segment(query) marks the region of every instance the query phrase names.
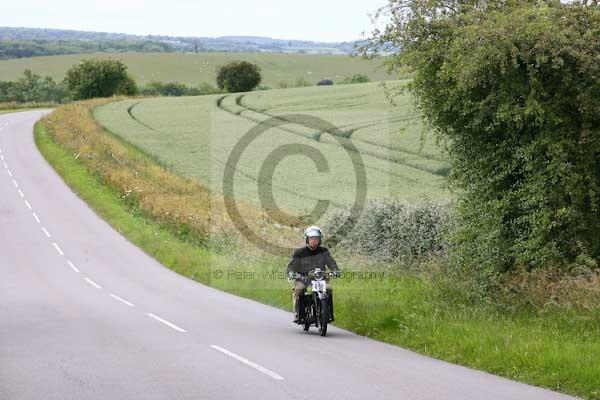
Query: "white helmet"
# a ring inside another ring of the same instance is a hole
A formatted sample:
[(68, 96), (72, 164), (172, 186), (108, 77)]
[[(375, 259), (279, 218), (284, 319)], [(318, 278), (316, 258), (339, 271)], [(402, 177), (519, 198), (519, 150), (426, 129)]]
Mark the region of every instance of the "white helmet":
[(321, 244), (323, 240), (323, 236), (322, 231), (318, 226), (311, 226), (307, 228), (306, 228), (304, 232), (304, 236), (306, 244), (308, 244), (308, 238), (311, 237), (319, 237), (319, 245)]

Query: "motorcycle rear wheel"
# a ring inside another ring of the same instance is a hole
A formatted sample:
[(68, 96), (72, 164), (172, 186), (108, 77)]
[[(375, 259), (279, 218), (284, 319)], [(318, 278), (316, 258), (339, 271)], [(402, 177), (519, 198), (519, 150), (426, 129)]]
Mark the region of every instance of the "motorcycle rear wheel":
[(327, 327), (329, 319), (329, 308), (327, 302), (320, 302), (321, 305), (319, 315), (318, 314), (319, 322), (319, 334), (322, 336), (326, 336), (327, 332)]
[(313, 313), (311, 312), (312, 308), (312, 304), (308, 305), (306, 303), (307, 297), (303, 298), (303, 305), (302, 303), (304, 317), (304, 321), (303, 330), (305, 331), (309, 331), (311, 323), (312, 315)]

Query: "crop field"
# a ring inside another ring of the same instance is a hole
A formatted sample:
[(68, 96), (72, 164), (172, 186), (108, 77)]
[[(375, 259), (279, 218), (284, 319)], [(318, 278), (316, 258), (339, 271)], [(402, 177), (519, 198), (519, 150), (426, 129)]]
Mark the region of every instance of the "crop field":
[[(449, 167), (432, 138), (423, 135), (419, 116), (412, 109), (408, 97), (398, 99), (396, 107), (389, 103), (378, 83), (258, 91), (238, 94), (172, 98), (134, 99), (110, 103), (96, 109), (95, 117), (107, 129), (150, 154), (178, 175), (195, 180), (218, 192), (222, 192), (225, 172), (232, 171), (235, 198), (272, 207), (273, 203), (264, 203), (265, 193), (271, 195), (278, 207), (295, 215), (309, 214), (319, 200), (329, 201), (330, 209), (352, 206), (357, 192), (365, 191), (367, 199), (390, 198), (404, 199), (412, 202), (449, 199), (450, 194), (445, 187), (445, 177)], [(300, 115), (300, 120), (270, 128), (248, 142), (244, 148), (239, 147), (248, 131), (274, 116), (285, 120), (287, 114)], [(322, 131), (307, 123), (314, 120), (327, 121), (340, 129), (333, 134)], [(357, 167), (351, 162), (358, 154), (363, 167)], [(232, 160), (231, 153), (238, 150), (239, 160)], [(359, 179), (362, 169), (366, 177), (366, 182)]]
[(366, 74), (372, 81), (390, 79), (380, 61), (368, 61), (341, 55), (281, 54), (249, 53), (213, 53), (117, 53), (113, 54), (107, 53), (49, 56), (4, 60), (0, 61), (0, 81), (17, 80), (26, 68), (42, 76), (48, 75), (57, 80), (61, 80), (69, 68), (81, 60), (96, 57), (103, 59), (110, 57), (124, 61), (138, 84), (145, 84), (151, 81), (176, 81), (195, 86), (201, 82), (215, 83), (216, 70), (218, 66), (234, 60), (244, 60), (258, 64), (262, 68), (263, 85), (277, 88), (280, 82), (291, 84), (301, 77), (312, 84), (326, 78), (337, 81), (354, 74)]

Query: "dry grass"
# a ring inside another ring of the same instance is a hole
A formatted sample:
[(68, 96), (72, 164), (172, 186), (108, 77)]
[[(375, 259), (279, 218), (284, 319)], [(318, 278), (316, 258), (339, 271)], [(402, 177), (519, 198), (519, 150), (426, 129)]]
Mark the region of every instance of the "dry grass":
[(511, 306), (515, 308), (532, 308), (537, 311), (541, 312), (558, 309), (569, 310), (569, 309), (600, 310), (600, 270), (581, 270), (580, 273), (566, 272), (562, 269), (556, 268), (530, 271), (520, 270), (508, 275), (499, 287), (497, 294), (497, 300), (502, 304)]

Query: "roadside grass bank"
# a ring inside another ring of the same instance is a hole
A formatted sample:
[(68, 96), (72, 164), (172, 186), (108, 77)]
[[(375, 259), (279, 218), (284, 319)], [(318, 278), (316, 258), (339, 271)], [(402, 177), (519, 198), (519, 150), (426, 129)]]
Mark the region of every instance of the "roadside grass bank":
[[(520, 381), (592, 399), (600, 399), (600, 317), (597, 308), (528, 305), (516, 302), (513, 308), (475, 302), (466, 292), (467, 287), (444, 275), (444, 266), (433, 261), (423, 266), (421, 274), (337, 259), (346, 271), (384, 273), (367, 279), (356, 277), (334, 281), (336, 325), (376, 339), (399, 345), (437, 358), (483, 370)], [(258, 254), (234, 238), (219, 214), (218, 202), (199, 186), (174, 176), (136, 148), (120, 141), (100, 128), (92, 118), (91, 110), (103, 101), (96, 101), (62, 107), (36, 125), (35, 134), (37, 146), (48, 161), (74, 191), (118, 231), (158, 261), (181, 274), (205, 284), (287, 310), (291, 309), (291, 291), (285, 277), (271, 274), (284, 271), (288, 259)], [(207, 202), (215, 208), (206, 209), (202, 202)], [(179, 215), (169, 207), (179, 207)], [(91, 130), (97, 130), (95, 135), (87, 135)], [(299, 234), (290, 229), (291, 235)]]

